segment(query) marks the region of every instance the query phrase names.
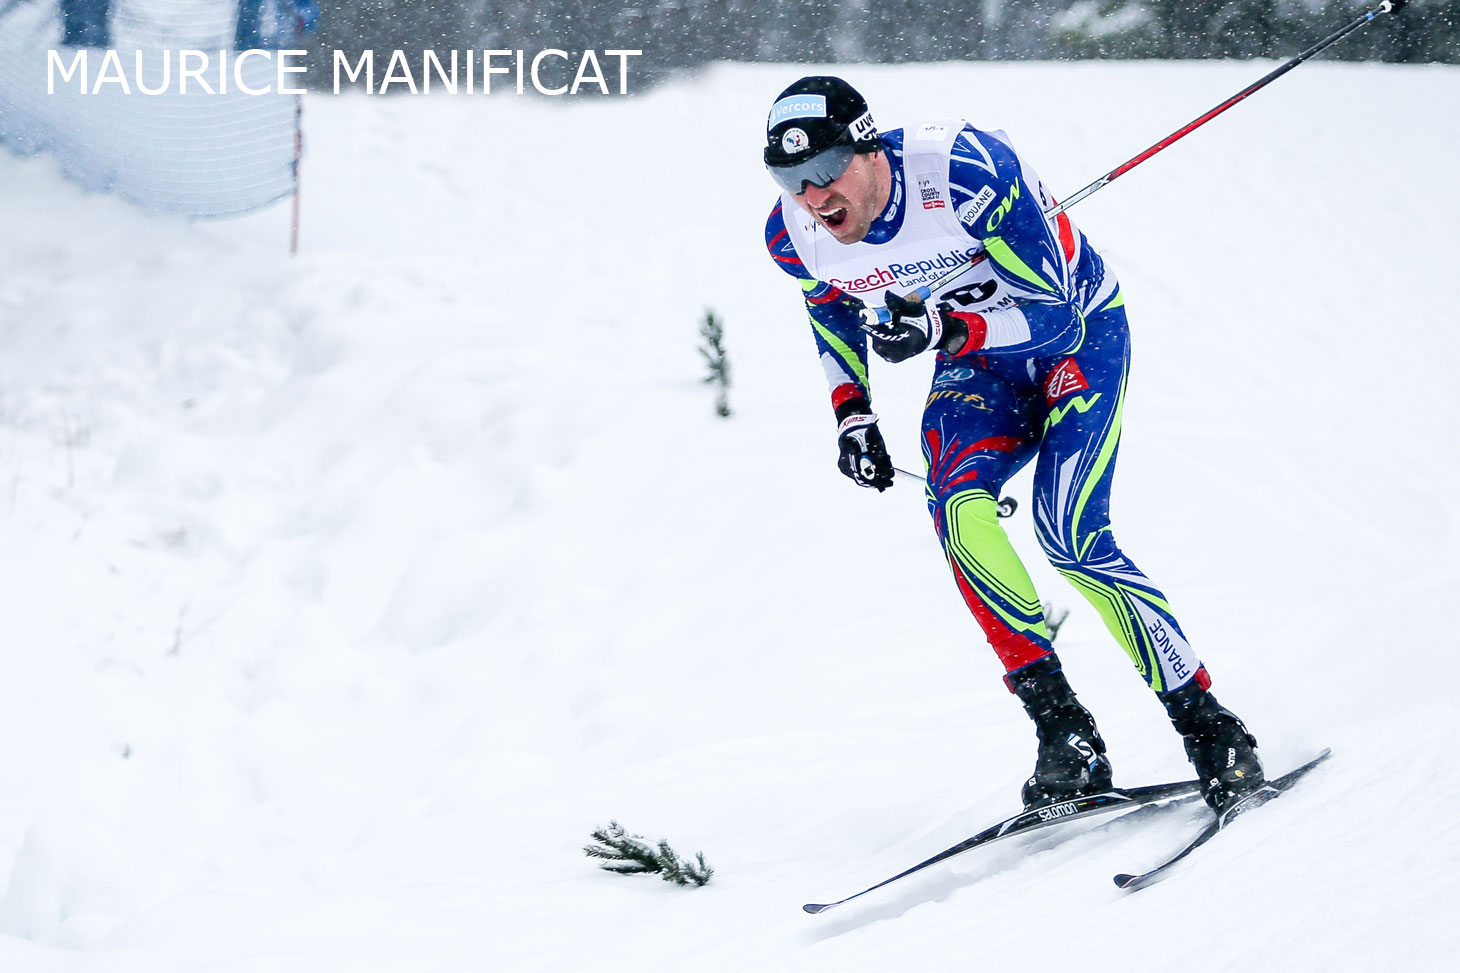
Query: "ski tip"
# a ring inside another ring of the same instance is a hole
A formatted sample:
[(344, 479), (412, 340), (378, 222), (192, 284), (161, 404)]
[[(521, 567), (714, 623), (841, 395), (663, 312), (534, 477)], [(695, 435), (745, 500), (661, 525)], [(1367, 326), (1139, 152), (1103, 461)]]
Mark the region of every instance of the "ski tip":
[(803, 904), (802, 908), (806, 913), (815, 915), (830, 908), (830, 904)]
[(1322, 752), (1298, 769), (1304, 771), (1311, 770), (1333, 755), (1332, 749), (1324, 747)]
[(1310, 760), (1292, 771), (1268, 782), (1269, 784), (1277, 786), (1279, 790), (1285, 790), (1308, 772), (1326, 761), (1332, 754), (1331, 749), (1325, 748)]
[(1123, 873), (1115, 875), (1113, 881), (1117, 887), (1124, 889), (1129, 887), (1137, 880), (1138, 876), (1130, 874)]

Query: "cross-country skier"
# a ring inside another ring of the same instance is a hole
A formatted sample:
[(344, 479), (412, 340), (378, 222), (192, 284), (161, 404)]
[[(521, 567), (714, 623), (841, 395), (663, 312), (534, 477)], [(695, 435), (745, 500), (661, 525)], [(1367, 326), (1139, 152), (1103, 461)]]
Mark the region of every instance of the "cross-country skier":
[[(891, 363), (929, 352), (937, 357), (921, 431), (931, 516), (960, 592), (1006, 670), (1005, 681), (1035, 722), (1039, 745), (1036, 767), (1021, 794), (1027, 808), (1110, 789), (1112, 768), (1092, 717), (1075, 697), (1051, 648), (1039, 597), (997, 518), (997, 496), (1009, 476), (1034, 461), (1033, 513), (1038, 539), (1051, 562), (1093, 605), (1165, 707), (1197, 772), (1206, 802), (1217, 811), (1265, 781), (1253, 736), (1209, 691), (1211, 681), (1162, 593), (1118, 547), (1107, 515), (1129, 367), (1129, 342), (1123, 290), (1099, 254), (1068, 216), (1044, 217), (1055, 201), (1003, 132), (978, 130), (961, 119), (932, 121), (879, 133), (863, 97), (839, 77), (807, 77), (786, 88), (769, 110), (764, 162), (783, 193), (767, 220), (766, 245), (776, 264), (799, 281), (838, 420), (839, 469), (860, 486), (886, 490), (895, 475), (871, 405), (867, 345)], [(929, 301), (909, 295), (920, 285), (936, 287)], [(880, 307), (891, 313), (883, 324), (861, 311)], [(972, 257), (974, 265), (948, 280), (939, 279)]]

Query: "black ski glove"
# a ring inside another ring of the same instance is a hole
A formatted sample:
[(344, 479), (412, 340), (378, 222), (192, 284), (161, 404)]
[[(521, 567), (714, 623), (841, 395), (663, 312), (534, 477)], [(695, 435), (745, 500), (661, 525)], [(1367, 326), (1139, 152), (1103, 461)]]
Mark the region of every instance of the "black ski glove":
[(864, 316), (862, 327), (869, 334), (873, 350), (887, 362), (901, 362), (939, 344), (944, 336), (942, 307), (929, 307), (918, 297), (905, 298), (888, 289), (884, 296), (886, 307), (892, 319), (885, 323), (878, 320), (871, 308)]
[(878, 417), (870, 411), (869, 405), (865, 399), (855, 398), (843, 403), (835, 410), (839, 420), (838, 435), (839, 456), (838, 465), (840, 471), (860, 486), (874, 488), (881, 492), (893, 485), (894, 470), (882, 436), (876, 424)]

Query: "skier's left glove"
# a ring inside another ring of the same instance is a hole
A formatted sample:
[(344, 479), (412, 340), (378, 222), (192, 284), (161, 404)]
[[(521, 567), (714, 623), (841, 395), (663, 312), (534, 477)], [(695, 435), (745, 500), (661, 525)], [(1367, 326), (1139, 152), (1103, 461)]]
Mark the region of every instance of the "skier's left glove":
[(881, 492), (893, 486), (894, 470), (882, 436), (877, 426), (878, 417), (872, 412), (865, 398), (854, 398), (837, 407), (839, 456), (838, 465), (840, 471), (860, 486), (874, 488)]
[(944, 322), (941, 308), (928, 306), (918, 297), (903, 298), (890, 289), (884, 295), (886, 308), (892, 319), (886, 323), (879, 321), (873, 308), (863, 310), (862, 328), (869, 334), (873, 350), (887, 362), (901, 362), (940, 344), (944, 336)]

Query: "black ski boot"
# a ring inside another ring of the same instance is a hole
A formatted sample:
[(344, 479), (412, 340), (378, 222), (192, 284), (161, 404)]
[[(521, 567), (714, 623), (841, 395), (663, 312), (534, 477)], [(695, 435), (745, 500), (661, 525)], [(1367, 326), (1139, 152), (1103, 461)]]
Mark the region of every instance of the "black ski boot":
[(1091, 714), (1078, 702), (1061, 670), (1060, 663), (1054, 655), (1049, 655), (1006, 676), (1006, 683), (1021, 701), (1036, 725), (1039, 747), (1035, 774), (1024, 784), (1021, 797), (1025, 807), (1032, 808), (1109, 790), (1112, 786), (1111, 766)]
[(1238, 717), (1220, 705), (1212, 694), (1194, 679), (1182, 688), (1159, 696), (1176, 729), (1182, 734), (1186, 752), (1198, 775), (1202, 795), (1208, 805), (1218, 813), (1236, 800), (1260, 788), (1266, 781), (1260, 760), (1255, 751), (1257, 741)]

